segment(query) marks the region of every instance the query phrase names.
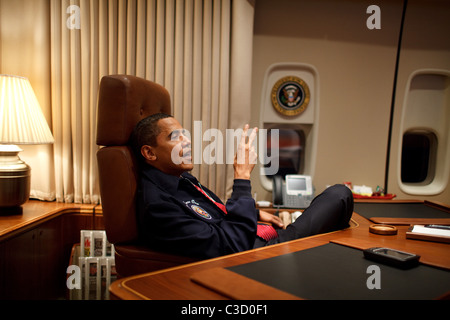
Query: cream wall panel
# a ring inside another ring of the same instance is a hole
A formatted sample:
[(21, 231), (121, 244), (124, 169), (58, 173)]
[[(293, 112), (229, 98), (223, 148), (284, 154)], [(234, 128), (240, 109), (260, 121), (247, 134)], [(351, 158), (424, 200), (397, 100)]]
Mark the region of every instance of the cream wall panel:
[[(412, 194), (404, 192), (399, 186), (400, 174), (400, 161), (401, 139), (402, 135), (401, 128), (402, 114), (407, 102), (409, 82), (410, 78), (415, 74), (429, 70), (433, 73), (450, 72), (450, 43), (449, 39), (450, 29), (450, 3), (446, 1), (423, 1), (423, 0), (408, 1), (408, 7), (405, 20), (404, 34), (400, 59), (392, 134), (392, 140), (388, 184), (388, 190), (403, 199), (417, 198), (450, 204), (450, 189), (448, 184), (442, 193), (431, 195), (425, 195), (429, 190), (424, 189), (423, 194)], [(440, 176), (436, 178), (448, 180), (449, 162), (447, 163), (446, 177)], [(449, 95), (447, 83), (446, 104), (448, 111)], [(437, 109), (430, 106), (429, 113)], [(448, 113), (447, 116), (447, 132), (450, 133), (448, 126)], [(430, 126), (429, 122), (422, 125)]]
[[(259, 112), (262, 83), (265, 71), (272, 63), (289, 62), (307, 63), (315, 67), (320, 75), (320, 107), (317, 160), (315, 168), (314, 183), (317, 193), (323, 191), (328, 185), (350, 181), (354, 184), (363, 184), (374, 187), (378, 185), (383, 186), (384, 180), (389, 122), (397, 45), (402, 9), (402, 1), (382, 1), (378, 4), (382, 10), (381, 30), (369, 30), (366, 26), (368, 1), (276, 1), (260, 0), (256, 2), (253, 65), (252, 108), (254, 115)], [(258, 200), (271, 200), (271, 195), (254, 183), (254, 188), (258, 195)]]

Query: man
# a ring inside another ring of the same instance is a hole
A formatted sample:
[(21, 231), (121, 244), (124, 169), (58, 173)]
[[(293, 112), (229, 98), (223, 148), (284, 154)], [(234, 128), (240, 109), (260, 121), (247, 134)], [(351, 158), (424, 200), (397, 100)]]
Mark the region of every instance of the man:
[[(191, 143), (178, 121), (171, 116), (164, 114), (156, 114), (142, 120), (137, 124), (132, 137), (133, 147), (140, 162), (140, 182), (137, 195), (137, 215), (140, 239), (155, 250), (198, 258), (211, 258), (320, 233), (346, 228), (353, 210), (353, 198), (349, 189), (341, 185), (332, 186), (318, 196), (297, 220), (284, 229), (280, 219), (266, 212), (257, 210), (251, 194), (250, 175), (256, 163), (256, 153), (252, 145), (256, 135), (256, 127), (247, 139), (248, 125), (245, 126), (234, 162), (234, 181), (232, 196), (225, 204), (211, 191), (199, 183), (196, 178), (188, 173), (193, 167), (191, 159)], [(280, 229), (276, 230), (270, 226), (265, 231), (257, 224), (257, 220), (271, 223)], [(173, 162), (173, 155), (180, 158)]]

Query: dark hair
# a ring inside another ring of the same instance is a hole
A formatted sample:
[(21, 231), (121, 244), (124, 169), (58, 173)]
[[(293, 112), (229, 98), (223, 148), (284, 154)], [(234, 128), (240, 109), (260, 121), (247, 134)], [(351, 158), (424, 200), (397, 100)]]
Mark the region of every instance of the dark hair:
[(156, 139), (160, 132), (160, 128), (157, 124), (158, 121), (162, 119), (171, 117), (173, 116), (163, 113), (157, 113), (152, 115), (145, 118), (138, 122), (133, 131), (131, 137), (131, 145), (138, 159), (141, 154), (141, 150), (142, 146), (147, 145), (154, 146), (158, 145)]

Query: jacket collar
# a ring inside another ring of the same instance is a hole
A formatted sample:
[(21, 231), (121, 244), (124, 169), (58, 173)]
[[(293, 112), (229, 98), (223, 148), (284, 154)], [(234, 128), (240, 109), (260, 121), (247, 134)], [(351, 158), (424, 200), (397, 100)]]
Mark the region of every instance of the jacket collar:
[(178, 190), (179, 182), (184, 178), (191, 180), (193, 183), (198, 184), (197, 179), (189, 173), (185, 172), (179, 177), (172, 175), (167, 174), (152, 166), (145, 163), (142, 168), (141, 173), (145, 178), (161, 188), (171, 193), (175, 193)]

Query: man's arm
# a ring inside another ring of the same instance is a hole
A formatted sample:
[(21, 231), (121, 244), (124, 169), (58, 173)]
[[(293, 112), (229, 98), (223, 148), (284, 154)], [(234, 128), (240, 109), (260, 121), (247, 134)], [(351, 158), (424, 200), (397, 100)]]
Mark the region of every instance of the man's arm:
[[(202, 258), (210, 258), (247, 250), (253, 248), (256, 231), (256, 215), (253, 198), (242, 196), (237, 199), (230, 199), (227, 203), (228, 214), (219, 222), (205, 221), (194, 216), (189, 208), (184, 204), (167, 195), (158, 199), (151, 199), (143, 210), (140, 221), (145, 242), (155, 249), (176, 254)], [(246, 192), (248, 181), (241, 180), (242, 185), (238, 182), (234, 188), (239, 193)]]

